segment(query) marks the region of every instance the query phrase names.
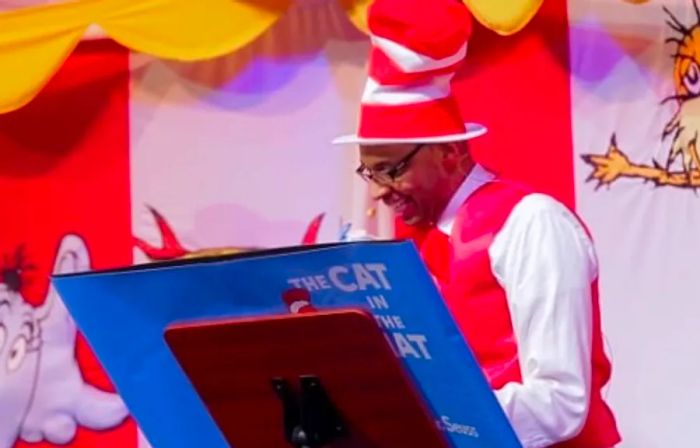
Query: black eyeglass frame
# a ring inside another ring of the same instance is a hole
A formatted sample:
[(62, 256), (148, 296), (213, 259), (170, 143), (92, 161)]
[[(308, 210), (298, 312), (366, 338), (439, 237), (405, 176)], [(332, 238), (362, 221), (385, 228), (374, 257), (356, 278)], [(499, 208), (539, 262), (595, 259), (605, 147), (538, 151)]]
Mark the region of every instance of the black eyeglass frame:
[(356, 173), (367, 182), (374, 182), (378, 184), (383, 185), (394, 183), (399, 176), (402, 175), (410, 162), (420, 149), (427, 145), (427, 143), (420, 143), (407, 154), (391, 166), (385, 169), (378, 171), (374, 171), (368, 168), (366, 165), (362, 164), (356, 169)]

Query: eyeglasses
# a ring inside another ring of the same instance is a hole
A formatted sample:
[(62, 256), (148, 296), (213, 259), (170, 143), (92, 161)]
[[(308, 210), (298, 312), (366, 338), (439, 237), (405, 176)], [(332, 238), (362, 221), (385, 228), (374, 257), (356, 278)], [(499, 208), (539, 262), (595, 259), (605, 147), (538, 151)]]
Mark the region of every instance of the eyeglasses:
[(419, 144), (402, 158), (391, 166), (375, 171), (362, 164), (356, 169), (356, 173), (366, 181), (371, 181), (381, 185), (384, 185), (394, 183), (398, 177), (404, 173), (408, 165), (411, 160), (425, 144)]

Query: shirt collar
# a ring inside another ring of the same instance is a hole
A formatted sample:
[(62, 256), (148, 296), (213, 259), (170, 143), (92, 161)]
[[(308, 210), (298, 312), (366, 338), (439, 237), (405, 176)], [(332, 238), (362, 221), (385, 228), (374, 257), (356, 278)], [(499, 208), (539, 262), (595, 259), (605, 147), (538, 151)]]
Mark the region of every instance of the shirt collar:
[(447, 235), (451, 234), (452, 229), (457, 213), (462, 205), (473, 192), (486, 183), (493, 180), (495, 176), (480, 165), (476, 164), (452, 197), (437, 223), (439, 230)]

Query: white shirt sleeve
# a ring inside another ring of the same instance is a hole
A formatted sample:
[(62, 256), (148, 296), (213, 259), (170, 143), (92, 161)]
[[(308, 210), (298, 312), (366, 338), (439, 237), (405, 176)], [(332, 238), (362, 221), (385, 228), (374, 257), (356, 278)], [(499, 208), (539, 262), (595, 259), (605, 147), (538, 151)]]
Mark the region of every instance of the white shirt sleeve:
[(523, 383), (509, 383), (495, 393), (524, 448), (537, 448), (549, 446), (576, 436), (584, 425), (589, 409), (591, 376), (592, 314), (591, 282), (597, 275), (597, 260), (592, 243), (576, 217), (562, 204), (547, 195), (531, 194), (522, 199), (514, 208), (489, 249), (492, 271), (506, 293), (517, 345)]

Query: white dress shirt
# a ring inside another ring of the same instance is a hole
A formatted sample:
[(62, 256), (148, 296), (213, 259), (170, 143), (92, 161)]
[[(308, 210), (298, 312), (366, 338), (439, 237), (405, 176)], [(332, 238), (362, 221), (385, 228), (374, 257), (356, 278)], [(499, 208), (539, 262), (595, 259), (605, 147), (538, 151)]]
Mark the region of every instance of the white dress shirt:
[[(542, 448), (577, 436), (585, 422), (590, 402), (592, 327), (591, 283), (597, 276), (597, 260), (591, 240), (577, 219), (565, 206), (549, 196), (529, 193), (515, 206), (489, 249), (492, 272), (506, 293), (510, 313), (517, 344), (522, 383), (509, 383), (495, 393), (524, 448)], [(451, 200), (438, 223), (439, 230), (450, 235), (458, 209), (478, 187), (495, 177), (477, 165), (468, 176)]]

